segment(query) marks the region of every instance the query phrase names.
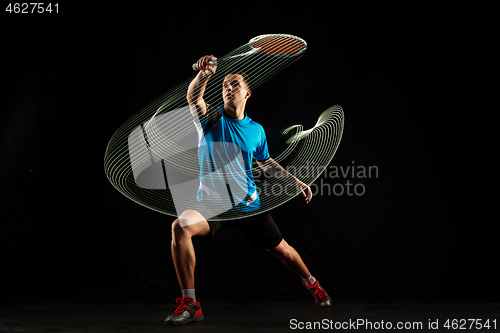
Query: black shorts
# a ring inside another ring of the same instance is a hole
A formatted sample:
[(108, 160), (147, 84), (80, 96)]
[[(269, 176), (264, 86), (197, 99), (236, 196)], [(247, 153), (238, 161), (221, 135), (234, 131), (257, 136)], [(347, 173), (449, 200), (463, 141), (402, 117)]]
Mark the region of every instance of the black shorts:
[(234, 228), (240, 231), (248, 240), (254, 249), (266, 249), (273, 248), (279, 245), (283, 238), (279, 229), (269, 213), (265, 212), (252, 216), (246, 218), (228, 221), (207, 221), (211, 230), (211, 235), (213, 238), (218, 231), (228, 228)]

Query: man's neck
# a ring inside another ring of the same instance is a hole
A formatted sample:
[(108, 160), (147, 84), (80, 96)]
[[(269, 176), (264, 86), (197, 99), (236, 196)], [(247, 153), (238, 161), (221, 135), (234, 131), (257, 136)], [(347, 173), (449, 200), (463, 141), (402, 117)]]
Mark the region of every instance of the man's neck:
[(245, 118), (245, 107), (236, 107), (232, 105), (224, 105), (224, 109), (227, 115), (232, 118), (240, 120)]

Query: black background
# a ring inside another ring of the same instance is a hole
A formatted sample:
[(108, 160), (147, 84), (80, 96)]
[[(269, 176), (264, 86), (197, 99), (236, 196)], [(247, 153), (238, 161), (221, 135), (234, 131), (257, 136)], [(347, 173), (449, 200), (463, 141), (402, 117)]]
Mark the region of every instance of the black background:
[[(255, 91), (248, 105), (248, 114), (272, 133), (296, 122), (311, 128), (320, 112), (337, 103), (344, 108), (346, 118), (343, 138), (331, 166), (377, 166), (379, 177), (347, 179), (365, 185), (365, 195), (316, 195), (308, 206), (299, 197), (275, 209), (272, 214), (289, 243), (297, 249), (312, 272), (332, 296), (396, 299), (498, 300), (498, 284), (495, 277), (498, 259), (496, 200), (497, 161), (493, 143), (498, 117), (498, 57), (493, 55), (498, 27), (492, 16), (493, 5), (440, 7), (422, 4), (389, 6), (374, 4), (342, 5), (330, 4), (317, 8), (292, 6), (273, 7), (249, 3), (237, 11), (231, 3), (197, 6), (103, 5), (80, 3), (59, 6), (60, 14), (1, 14), (2, 63), (1, 138), (2, 210), (0, 228), (0, 294), (4, 300), (47, 299), (84, 300), (115, 300), (133, 298), (167, 301), (180, 295), (170, 252), (170, 223), (175, 219), (149, 210), (125, 198), (108, 182), (103, 169), (103, 159), (108, 140), (124, 121), (150, 102), (193, 75), (190, 65), (203, 54), (223, 55), (261, 34), (282, 33), (297, 35), (308, 41), (308, 50), (301, 59)], [(307, 298), (298, 278), (267, 252), (253, 251), (240, 234), (226, 232), (218, 243), (195, 240), (198, 261), (196, 289), (199, 297)], [(322, 180), (331, 184), (345, 183), (346, 178)]]

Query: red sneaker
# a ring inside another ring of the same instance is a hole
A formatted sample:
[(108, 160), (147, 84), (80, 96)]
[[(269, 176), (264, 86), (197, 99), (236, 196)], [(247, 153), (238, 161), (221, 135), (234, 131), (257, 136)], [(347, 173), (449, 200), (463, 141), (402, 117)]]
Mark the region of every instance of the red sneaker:
[(204, 318), (201, 307), (199, 302), (194, 302), (193, 298), (186, 296), (181, 297), (183, 298), (177, 298), (176, 302), (181, 304), (176, 308), (173, 314), (167, 316), (164, 322), (165, 325), (173, 324), (174, 325), (183, 325), (194, 321), (197, 322), (202, 321)]
[(315, 304), (321, 307), (330, 307), (332, 306), (332, 302), (330, 297), (322, 287), (317, 280), (314, 285), (312, 287), (308, 287), (305, 283), (306, 282), (302, 281), (302, 284), (308, 289), (312, 296), (314, 296), (314, 304)]

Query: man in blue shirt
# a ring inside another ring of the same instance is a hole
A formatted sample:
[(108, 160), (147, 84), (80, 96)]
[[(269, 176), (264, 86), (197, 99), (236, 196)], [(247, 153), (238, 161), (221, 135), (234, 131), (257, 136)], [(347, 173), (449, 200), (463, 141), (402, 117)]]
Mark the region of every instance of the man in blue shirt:
[(246, 103), (251, 94), (248, 77), (242, 73), (229, 74), (224, 78), (222, 93), (225, 106), (214, 109), (208, 107), (203, 98), (207, 82), (216, 70), (216, 65), (212, 66), (208, 63), (216, 58), (212, 56), (204, 56), (198, 60), (197, 65), (200, 70), (188, 87), (187, 98), (191, 112), (196, 121), (199, 134), (200, 186), (197, 199), (200, 205), (182, 213), (172, 224), (172, 256), (183, 297), (176, 300), (180, 304), (175, 311), (165, 319), (165, 324), (181, 325), (194, 321), (201, 321), (204, 317), (200, 304), (196, 299), (195, 291), (194, 272), (196, 257), (191, 237), (213, 236), (218, 231), (229, 226), (239, 229), (249, 240), (254, 248), (263, 248), (281, 260), (293, 272), (302, 278), (302, 283), (314, 297), (314, 303), (322, 307), (329, 307), (333, 304), (327, 293), (310, 273), (297, 251), (284, 240), (278, 228), (268, 212), (233, 221), (207, 221), (211, 217), (209, 207), (225, 207), (244, 212), (260, 209), (259, 195), (251, 171), (251, 164), (254, 158), (259, 166), (267, 173), (276, 177), (291, 177), (300, 190), (307, 204), (311, 199), (312, 193), (309, 187), (289, 173), (270, 157), (264, 130), (261, 125), (250, 119), (245, 112)]
[(251, 165), (254, 157), (257, 161), (267, 161), (270, 157), (267, 146), (266, 136), (263, 127), (245, 115), (242, 119), (237, 119), (230, 116), (223, 107), (212, 108), (203, 115), (195, 117), (195, 124), (198, 130), (199, 141), (198, 152), (200, 171), (200, 186), (197, 197), (198, 201), (209, 200), (218, 208), (207, 215), (202, 213), (205, 218), (211, 217), (219, 212), (231, 209), (242, 212), (251, 212), (260, 208), (260, 200), (256, 185), (253, 177)]

